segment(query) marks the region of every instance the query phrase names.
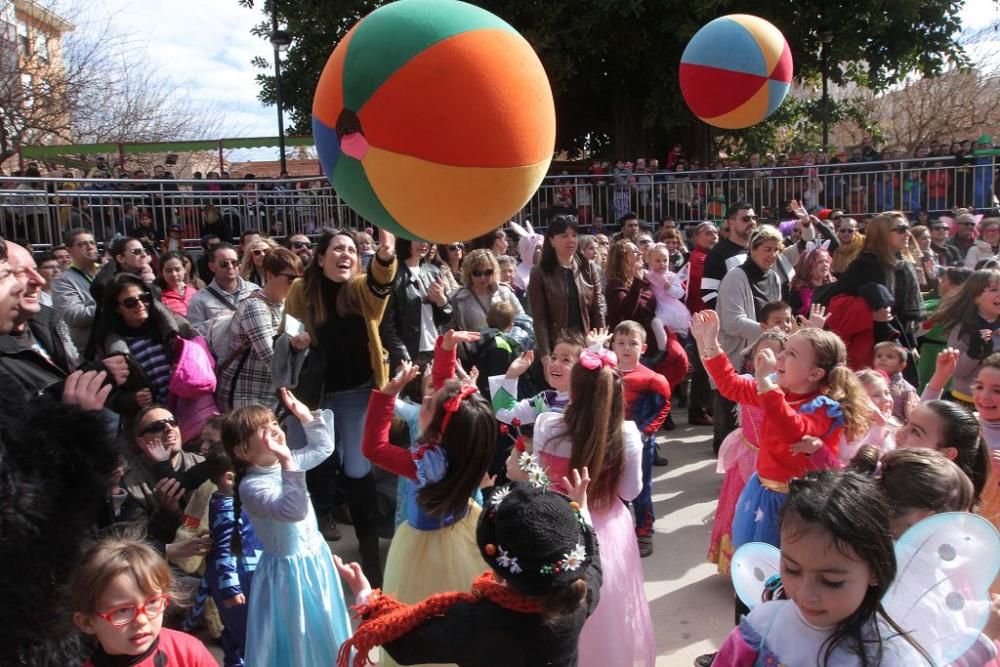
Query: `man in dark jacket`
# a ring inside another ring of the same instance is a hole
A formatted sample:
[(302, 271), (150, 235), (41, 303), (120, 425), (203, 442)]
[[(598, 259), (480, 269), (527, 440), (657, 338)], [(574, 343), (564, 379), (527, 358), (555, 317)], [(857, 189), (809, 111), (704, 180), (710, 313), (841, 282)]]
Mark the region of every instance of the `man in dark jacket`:
[[(8, 260), (22, 288), (10, 332), (0, 336), (0, 386), (4, 387), (4, 396), (8, 400), (25, 403), (43, 395), (59, 400), (62, 396), (65, 379), (74, 370), (61, 338), (55, 328), (54, 310), (39, 303), (38, 295), (45, 279), (38, 273), (34, 258), (27, 250), (14, 244), (8, 244)], [(127, 378), (128, 368), (124, 357), (116, 356), (87, 366), (84, 370), (106, 370), (119, 385)]]

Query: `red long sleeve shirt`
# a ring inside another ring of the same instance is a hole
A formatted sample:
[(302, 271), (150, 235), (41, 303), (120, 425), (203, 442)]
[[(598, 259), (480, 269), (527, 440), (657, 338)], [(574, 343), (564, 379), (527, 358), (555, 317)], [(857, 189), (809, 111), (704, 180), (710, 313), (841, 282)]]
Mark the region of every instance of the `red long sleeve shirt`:
[[(372, 391), (366, 417), (362, 443), (362, 454), (376, 465), (397, 475), (413, 480), (417, 479), (417, 472), (413, 450), (393, 445), (389, 439), (394, 406), (396, 397), (377, 390)], [(435, 347), (434, 362), (432, 368), (432, 382), (435, 392), (448, 380), (455, 376), (456, 364), (456, 350), (443, 350), (440, 336)]]
[(816, 462), (806, 455), (791, 453), (790, 446), (808, 435), (820, 438), (829, 454), (837, 455), (842, 427), (837, 419), (823, 405), (811, 413), (798, 412), (822, 394), (817, 392), (804, 395), (785, 393), (779, 388), (758, 394), (757, 381), (737, 375), (726, 354), (719, 354), (704, 361), (704, 366), (715, 382), (721, 394), (732, 401), (743, 404), (751, 404), (763, 408), (766, 416), (760, 429), (757, 471), (761, 478), (784, 484), (794, 477), (801, 477), (808, 471), (818, 468)]
[(639, 363), (634, 369), (627, 371), (621, 371), (623, 379), (626, 408), (626, 413), (630, 419), (633, 418), (632, 409), (640, 395), (647, 392), (654, 392), (662, 396), (665, 402), (659, 413), (650, 422), (643, 432), (647, 434), (655, 434), (659, 429), (669, 414), (671, 406), (671, 392), (670, 385), (664, 376)]

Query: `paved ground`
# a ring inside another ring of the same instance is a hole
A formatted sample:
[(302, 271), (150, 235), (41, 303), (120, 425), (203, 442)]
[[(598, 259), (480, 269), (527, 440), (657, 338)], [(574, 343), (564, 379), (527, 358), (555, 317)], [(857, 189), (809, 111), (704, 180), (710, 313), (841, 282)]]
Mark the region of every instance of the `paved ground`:
[[(654, 554), (643, 560), (647, 595), (651, 608), (657, 642), (657, 667), (690, 666), (696, 656), (716, 649), (733, 625), (733, 594), (729, 581), (716, 573), (715, 565), (707, 563), (705, 559), (721, 476), (715, 473), (715, 460), (712, 454), (710, 427), (687, 427), (684, 411), (679, 410), (676, 431), (661, 434), (660, 452), (671, 461), (667, 468), (654, 468), (654, 504), (657, 517)], [(357, 548), (350, 526), (343, 526), (343, 540), (331, 544), (335, 552), (348, 560), (357, 559)], [(218, 646), (210, 643), (210, 648), (221, 664), (222, 653)], [(389, 542), (383, 540), (383, 547), (387, 551)]]

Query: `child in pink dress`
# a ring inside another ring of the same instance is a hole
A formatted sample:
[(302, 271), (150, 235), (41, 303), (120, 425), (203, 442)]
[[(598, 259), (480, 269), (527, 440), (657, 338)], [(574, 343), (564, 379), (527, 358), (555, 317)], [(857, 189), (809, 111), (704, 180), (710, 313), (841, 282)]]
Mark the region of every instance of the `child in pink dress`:
[(585, 350), (571, 373), (570, 393), (571, 401), (564, 413), (541, 413), (534, 424), (533, 453), (515, 449), (508, 461), (508, 476), (512, 479), (548, 484), (556, 491), (567, 492), (562, 478), (568, 478), (572, 469), (588, 469), (591, 480), (587, 495), (589, 508), (600, 544), (603, 581), (598, 605), (584, 625), (579, 644), (579, 667), (653, 667), (655, 660), (655, 644), (649, 605), (643, 588), (643, 571), (635, 538), (633, 519), (625, 503), (639, 495), (642, 487), (642, 438), (634, 422), (624, 420), (623, 382), (616, 368), (617, 361), (614, 352)]
[[(730, 563), (734, 549), (732, 545), (732, 525), (737, 502), (747, 481), (755, 471), (759, 446), (759, 432), (764, 416), (764, 410), (756, 405), (740, 404), (740, 426), (725, 438), (720, 448), (718, 459), (717, 472), (725, 475), (719, 495), (708, 554), (708, 561), (718, 564), (718, 573), (728, 576), (730, 572)], [(765, 348), (771, 349), (776, 355), (783, 350), (788, 336), (776, 328), (763, 333), (757, 343), (749, 349), (744, 357), (744, 368), (751, 374), (744, 377), (753, 378), (753, 360), (759, 351)]]

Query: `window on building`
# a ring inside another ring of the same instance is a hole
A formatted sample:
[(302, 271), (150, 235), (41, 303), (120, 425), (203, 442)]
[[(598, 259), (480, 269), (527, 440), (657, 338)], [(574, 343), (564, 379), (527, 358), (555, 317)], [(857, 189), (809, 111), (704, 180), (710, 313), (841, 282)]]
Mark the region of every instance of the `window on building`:
[(33, 78), (31, 74), (21, 73), (21, 79), (24, 97), (23, 102), (24, 106), (29, 107), (33, 107), (34, 101), (34, 95)]
[(16, 25), (18, 46), (19, 54), (24, 57), (27, 57), (31, 55), (31, 44), (28, 33), (28, 28), (26, 22), (22, 19), (16, 19)]
[(48, 38), (47, 34), (41, 31), (36, 31), (35, 36), (35, 54), (41, 59), (47, 61), (49, 57)]

